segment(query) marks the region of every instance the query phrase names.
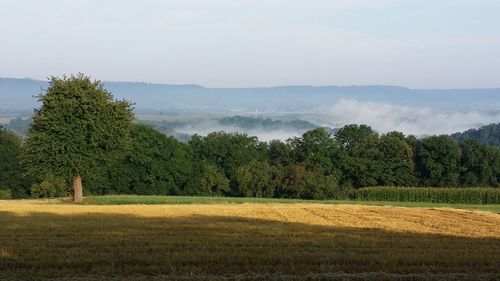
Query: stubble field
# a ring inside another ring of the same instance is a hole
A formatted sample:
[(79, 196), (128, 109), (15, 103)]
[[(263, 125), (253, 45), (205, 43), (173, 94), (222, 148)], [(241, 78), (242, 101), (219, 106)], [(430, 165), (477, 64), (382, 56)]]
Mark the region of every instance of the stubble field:
[(0, 201), (0, 279), (94, 280), (330, 280), (334, 279), (351, 280), (497, 280), (500, 276), (500, 217), (499, 213), (445, 208), (408, 208), (384, 206), (336, 205), (305, 203), (281, 204), (202, 204), (180, 205), (75, 205), (29, 200), (17, 201)]

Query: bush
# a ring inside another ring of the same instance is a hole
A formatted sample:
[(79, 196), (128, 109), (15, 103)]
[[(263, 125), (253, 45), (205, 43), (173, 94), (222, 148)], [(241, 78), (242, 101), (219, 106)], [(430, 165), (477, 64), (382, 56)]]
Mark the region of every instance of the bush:
[(49, 176), (39, 184), (33, 184), (31, 188), (31, 197), (34, 198), (60, 197), (68, 196), (66, 189), (67, 185), (65, 180), (61, 178), (53, 176)]
[(230, 191), (229, 185), (229, 181), (219, 169), (215, 165), (205, 164), (202, 169), (202, 173), (200, 177), (199, 182), (202, 193), (202, 195), (207, 196), (220, 196), (225, 194)]
[(402, 188), (380, 187), (376, 187), (374, 188), (364, 188), (356, 190), (351, 193), (351, 198), (360, 201), (389, 201), (412, 202), (452, 203), (469, 204), (500, 204), (500, 189), (496, 188)]
[(306, 171), (303, 177), (304, 183), (307, 191), (305, 197), (308, 199), (320, 200), (331, 199), (335, 199), (339, 189), (335, 177), (330, 175), (324, 175), (320, 173), (312, 171)]
[(0, 199), (10, 199), (11, 197), (11, 192), (8, 190), (6, 190), (0, 189)]
[(238, 185), (239, 194), (246, 197), (269, 198), (273, 197), (275, 189), (273, 182), (273, 171), (270, 165), (266, 162), (253, 160), (247, 165), (242, 166), (238, 168), (235, 178)]

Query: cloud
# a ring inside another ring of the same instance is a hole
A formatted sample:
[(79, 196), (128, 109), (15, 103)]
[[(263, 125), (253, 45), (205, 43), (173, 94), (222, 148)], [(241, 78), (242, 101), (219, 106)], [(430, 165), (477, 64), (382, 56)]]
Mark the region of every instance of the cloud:
[[(462, 132), (469, 129), (500, 122), (500, 109), (490, 110), (479, 110), (471, 109), (461, 110), (457, 109), (441, 110), (436, 108), (398, 105), (381, 102), (360, 101), (352, 99), (343, 99), (332, 105), (326, 105), (312, 111), (293, 114), (285, 113), (281, 117), (289, 120), (291, 118), (308, 121), (319, 126), (324, 126), (332, 128), (339, 128), (348, 124), (363, 124), (371, 126), (374, 130), (380, 133), (386, 133), (392, 131), (398, 131), (408, 135), (412, 134), (421, 137), (432, 135), (451, 134), (457, 132)], [(308, 130), (306, 128), (282, 127), (265, 127), (257, 124), (253, 126), (239, 126), (235, 124), (221, 124), (219, 120), (205, 119), (186, 123), (181, 125), (172, 127), (176, 132), (191, 135), (196, 134), (205, 136), (212, 132), (220, 131), (245, 133), (250, 136), (256, 136), (262, 141), (267, 141), (278, 139), (283, 141), (293, 137), (300, 136)]]
[(355, 100), (342, 100), (330, 107), (325, 107), (319, 110), (322, 116), (321, 120), (329, 126), (338, 127), (352, 123), (369, 125), (375, 130), (381, 133), (392, 131), (398, 131), (408, 134), (413, 134), (417, 136), (422, 136), (438, 134), (447, 134), (464, 131), (471, 128), (475, 128), (492, 123), (500, 122), (500, 111), (493, 112), (489, 111), (441, 111), (425, 107), (414, 107), (402, 106), (384, 103), (372, 102), (363, 102)]

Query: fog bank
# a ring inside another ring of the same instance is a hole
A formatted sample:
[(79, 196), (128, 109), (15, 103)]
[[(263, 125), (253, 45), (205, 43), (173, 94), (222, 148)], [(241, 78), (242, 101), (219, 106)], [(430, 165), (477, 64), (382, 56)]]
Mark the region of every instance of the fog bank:
[(313, 122), (323, 122), (318, 125), (327, 125), (331, 127), (340, 127), (347, 124), (365, 124), (370, 126), (379, 133), (383, 133), (391, 131), (398, 131), (408, 134), (412, 134), (420, 137), (428, 135), (449, 134), (464, 131), (471, 128), (477, 128), (484, 125), (500, 122), (500, 110), (495, 110), (483, 111), (479, 110), (459, 111), (442, 111), (428, 107), (414, 107), (395, 105), (388, 103), (361, 101), (350, 99), (344, 99), (331, 106), (325, 106), (318, 109), (318, 116), (312, 116)]

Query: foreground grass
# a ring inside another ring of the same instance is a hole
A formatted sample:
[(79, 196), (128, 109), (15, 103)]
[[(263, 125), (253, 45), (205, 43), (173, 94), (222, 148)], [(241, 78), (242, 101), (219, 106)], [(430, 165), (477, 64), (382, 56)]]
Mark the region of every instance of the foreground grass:
[(0, 201), (0, 279), (71, 280), (323, 280), (341, 279), (346, 280), (497, 280), (500, 276), (500, 215), (495, 213), (450, 209), (401, 208), (386, 206), (377, 206), (297, 203), (293, 204), (219, 204), (125, 205), (121, 206), (54, 204), (32, 200)]
[(354, 204), (378, 206), (392, 206), (422, 208), (451, 208), (471, 210), (475, 210), (490, 211), (500, 213), (500, 205), (496, 204), (488, 205), (454, 204), (433, 203), (421, 202), (401, 202), (379, 201), (363, 201), (341, 200), (310, 200), (288, 199), (258, 198), (217, 197), (201, 197), (179, 196), (152, 196), (130, 195), (108, 195), (106, 196), (90, 196), (85, 198), (85, 204), (92, 205), (115, 205), (138, 204), (145, 204), (149, 205), (158, 204), (233, 204), (256, 203), (260, 204), (279, 203), (285, 204), (296, 203), (310, 203), (333, 204)]

